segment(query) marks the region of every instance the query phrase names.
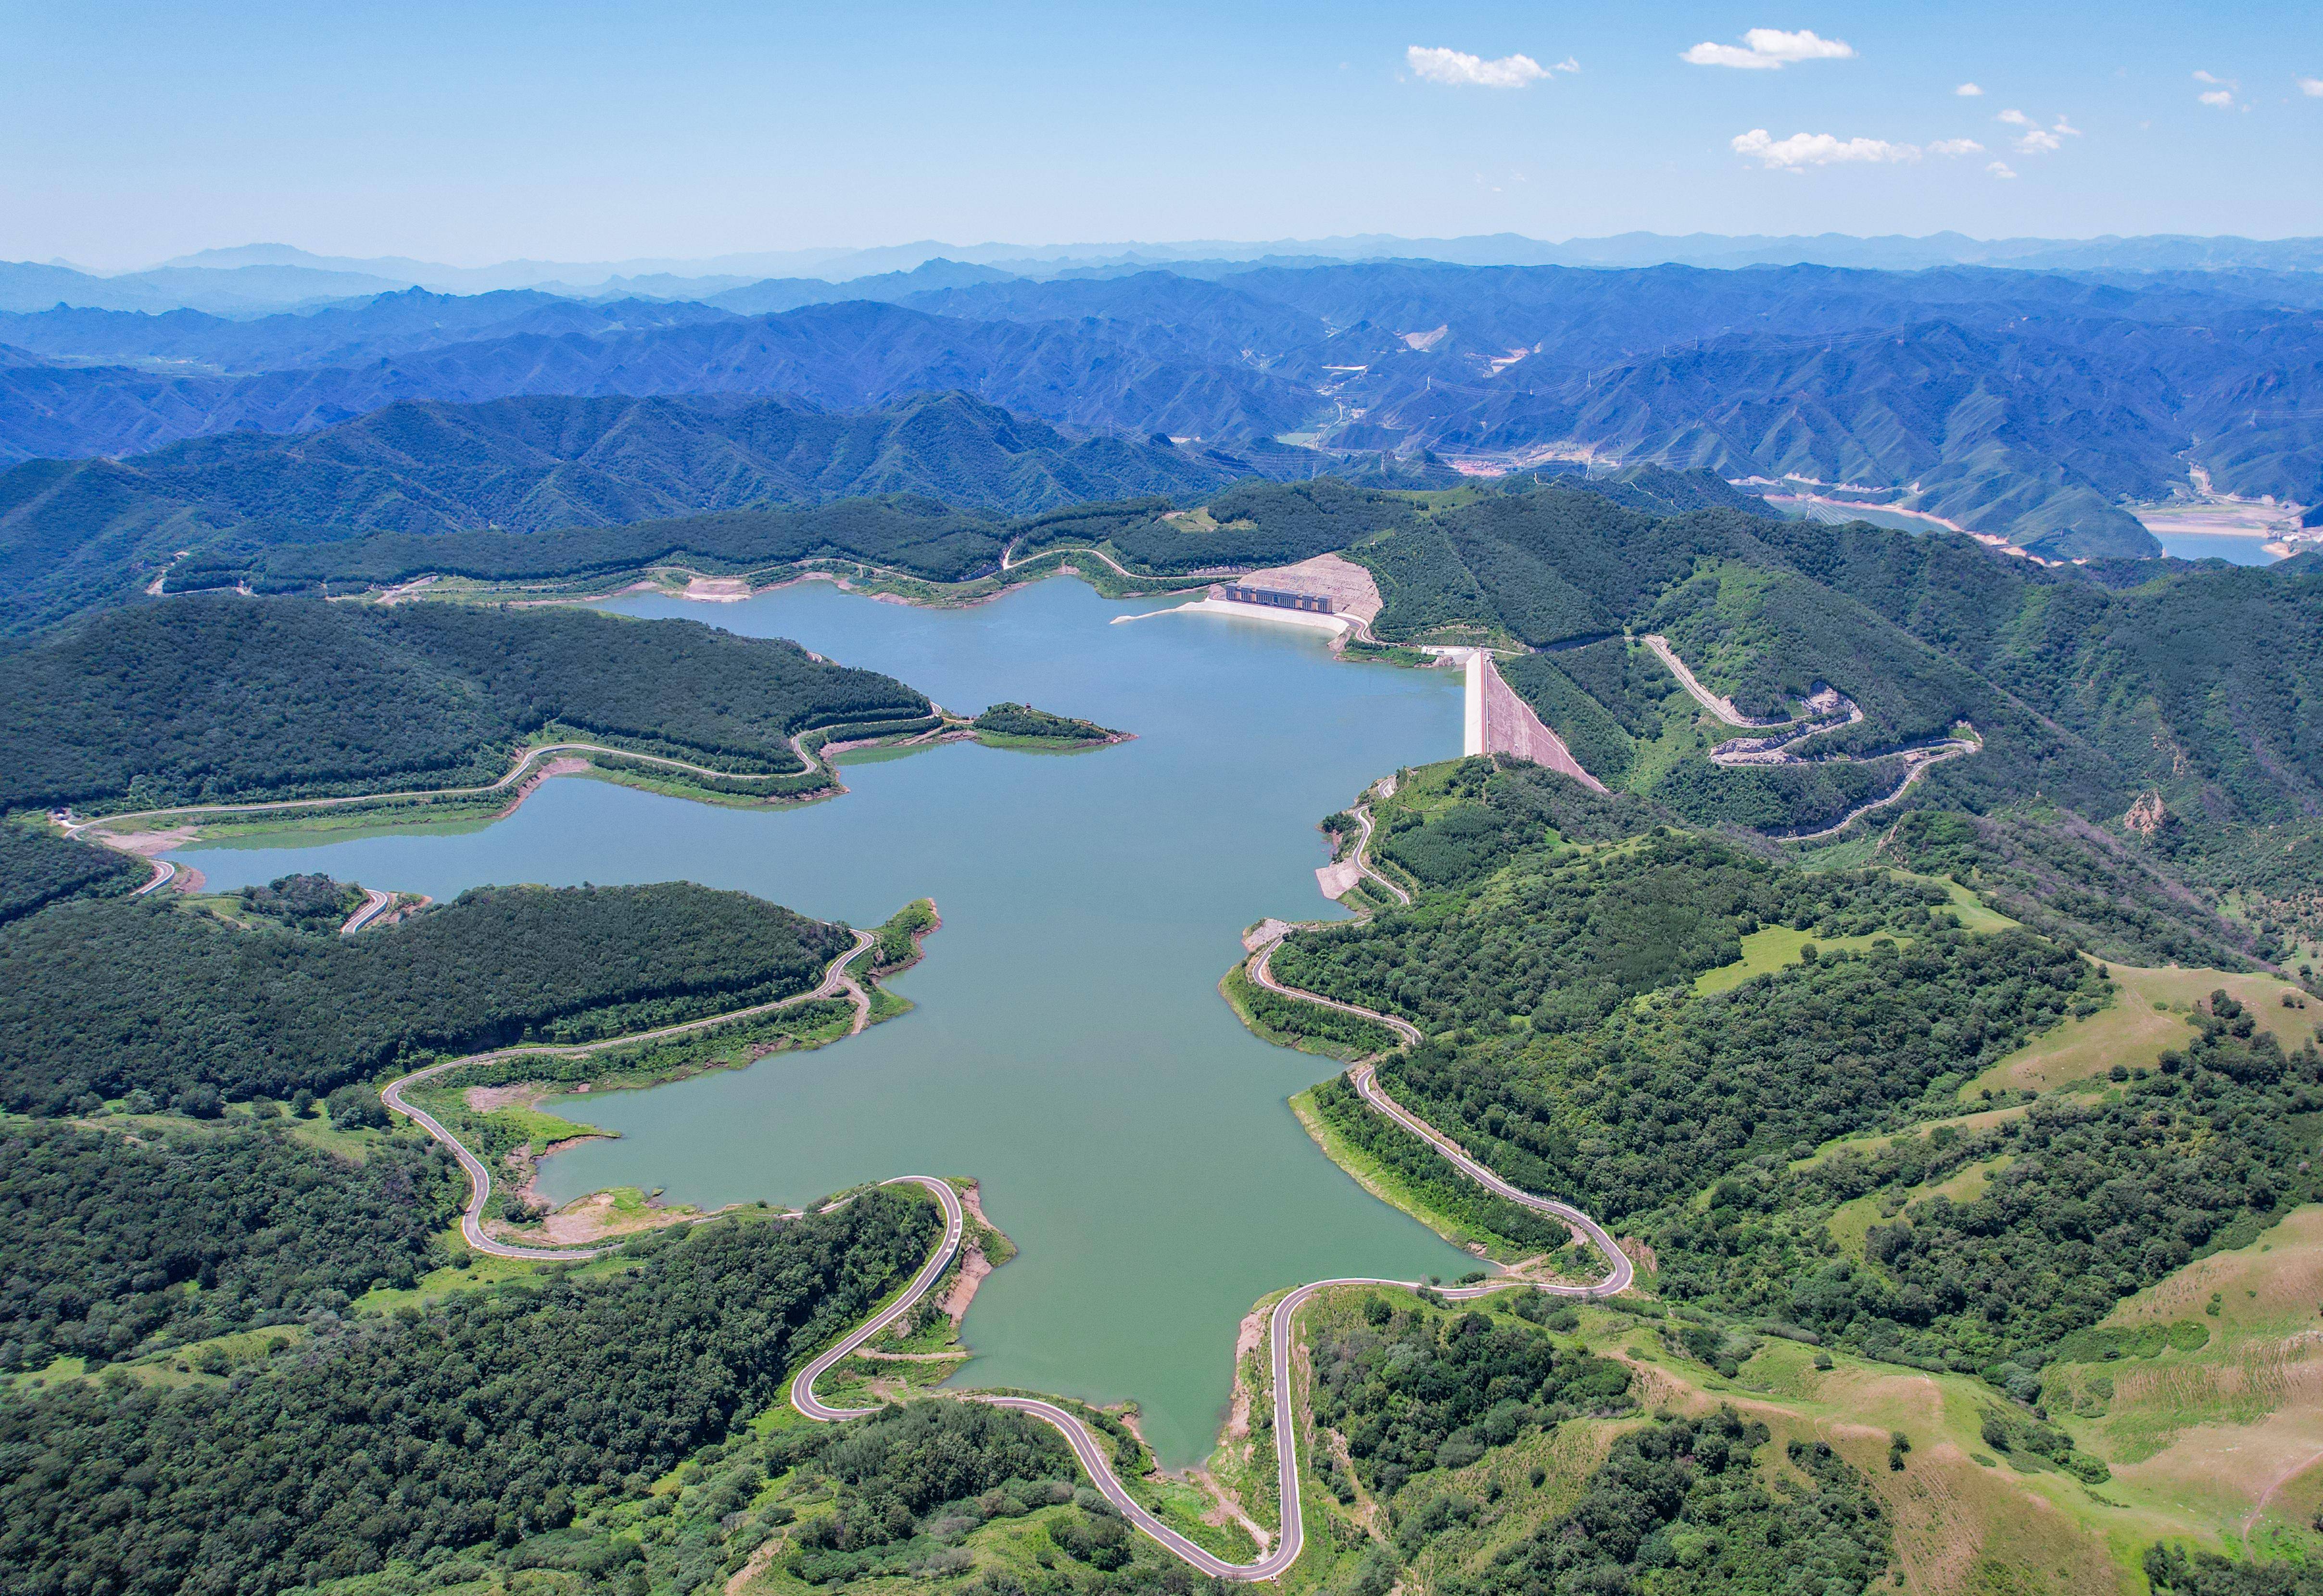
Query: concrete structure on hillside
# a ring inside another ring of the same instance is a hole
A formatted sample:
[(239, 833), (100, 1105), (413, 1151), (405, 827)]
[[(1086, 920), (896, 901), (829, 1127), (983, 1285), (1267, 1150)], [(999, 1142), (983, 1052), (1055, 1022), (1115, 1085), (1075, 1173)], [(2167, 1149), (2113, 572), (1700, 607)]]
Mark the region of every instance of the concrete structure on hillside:
[(1261, 588), (1232, 583), (1215, 586), (1210, 589), (1210, 595), (1228, 601), (1327, 615), (1334, 612), (1335, 605), (1330, 598), (1321, 595)]

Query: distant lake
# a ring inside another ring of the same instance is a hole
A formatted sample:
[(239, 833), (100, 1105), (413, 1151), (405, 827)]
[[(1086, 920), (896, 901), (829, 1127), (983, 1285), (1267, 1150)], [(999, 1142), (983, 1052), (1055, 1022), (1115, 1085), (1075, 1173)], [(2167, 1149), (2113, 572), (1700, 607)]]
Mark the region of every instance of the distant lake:
[(2266, 540), (2259, 537), (2209, 533), (2164, 532), (2153, 534), (2166, 555), (2187, 560), (2211, 558), (2223, 559), (2240, 565), (2261, 566), (2277, 563), (2281, 556), (2269, 553), (2263, 546)]
[(201, 846), (179, 853), (222, 891), (304, 869), (445, 898), (480, 883), (695, 880), (868, 926), (914, 896), (933, 895), (945, 919), (924, 963), (893, 984), (917, 1011), (827, 1050), (645, 1091), (574, 1100), (570, 1110), (622, 1134), (551, 1159), (543, 1183), (559, 1202), (607, 1185), (661, 1187), (677, 1202), (800, 1202), (866, 1179), (915, 1172), (980, 1177), (987, 1212), (1023, 1249), (983, 1286), (964, 1329), (978, 1355), (959, 1380), (1143, 1404), (1145, 1434), (1171, 1468), (1207, 1454), (1230, 1387), (1235, 1324), (1261, 1295), (1331, 1274), (1458, 1275), (1474, 1261), (1354, 1185), (1309, 1142), (1283, 1101), (1336, 1068), (1250, 1037), (1215, 991), (1249, 924), (1265, 916), (1338, 917), (1311, 874), (1327, 858), (1316, 825), (1381, 774), (1458, 754), (1464, 702), (1457, 675), (1336, 662), (1315, 634), (1263, 622), (1172, 616), (1108, 625), (1152, 603), (1111, 604), (1078, 582), (1056, 579), (970, 610), (930, 610), (871, 601), (813, 582), (726, 606), (641, 598), (609, 607), (792, 637), (839, 662), (891, 672), (960, 711), (1012, 699), (1138, 733), (1136, 741), (1078, 755), (1024, 755), (960, 744), (846, 763), (847, 796), (789, 811), (721, 809), (582, 778), (549, 781), (510, 818), (465, 831), (376, 835), (302, 846)]

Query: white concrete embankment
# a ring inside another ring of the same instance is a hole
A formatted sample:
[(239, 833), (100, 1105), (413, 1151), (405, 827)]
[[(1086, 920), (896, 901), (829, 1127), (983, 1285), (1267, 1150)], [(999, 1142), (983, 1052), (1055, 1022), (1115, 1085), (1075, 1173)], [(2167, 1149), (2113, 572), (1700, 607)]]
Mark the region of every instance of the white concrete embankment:
[(1205, 599), (1181, 605), (1134, 616), (1114, 617), (1114, 624), (1161, 616), (1188, 614), (1211, 614), (1239, 619), (1253, 619), (1296, 626), (1341, 635), (1352, 629), (1354, 622), (1348, 618), (1256, 604)]
[(1464, 757), (1486, 753), (1485, 727), (1485, 682), (1488, 657), (1482, 649), (1468, 649), (1464, 661)]

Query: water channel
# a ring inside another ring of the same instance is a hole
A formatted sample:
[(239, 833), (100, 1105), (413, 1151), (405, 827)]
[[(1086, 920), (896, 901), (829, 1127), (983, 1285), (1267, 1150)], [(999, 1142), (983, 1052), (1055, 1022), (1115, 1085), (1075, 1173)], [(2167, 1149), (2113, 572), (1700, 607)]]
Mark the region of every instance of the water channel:
[(961, 744), (841, 761), (849, 793), (784, 811), (716, 808), (583, 778), (552, 780), (509, 818), (462, 830), (198, 846), (180, 853), (220, 891), (305, 869), (445, 898), (481, 883), (691, 880), (751, 892), (818, 916), (872, 925), (913, 896), (934, 896), (945, 920), (923, 964), (893, 983), (916, 1011), (832, 1048), (652, 1089), (565, 1100), (561, 1110), (620, 1133), (551, 1159), (541, 1184), (559, 1202), (611, 1184), (664, 1188), (675, 1202), (799, 1202), (866, 1179), (911, 1171), (978, 1177), (987, 1212), (1023, 1249), (978, 1294), (963, 1330), (978, 1354), (954, 1380), (1141, 1403), (1145, 1433), (1166, 1467), (1196, 1462), (1210, 1447), (1230, 1384), (1235, 1325), (1257, 1298), (1285, 1286), (1336, 1274), (1458, 1275), (1472, 1261), (1354, 1184), (1315, 1149), (1283, 1101), (1334, 1068), (1249, 1036), (1216, 992), (1245, 926), (1264, 916), (1336, 917), (1311, 874), (1326, 858), (1315, 823), (1382, 773), (1458, 753), (1463, 711), (1457, 675), (1336, 662), (1317, 634), (1268, 622), (1168, 616), (1109, 625), (1154, 604), (1106, 602), (1079, 581), (1051, 580), (971, 610), (930, 610), (873, 601), (813, 582), (721, 606), (638, 597), (610, 607), (791, 637), (839, 662), (886, 670), (960, 711), (1014, 699), (1138, 733), (1137, 740), (1087, 753), (1040, 756)]

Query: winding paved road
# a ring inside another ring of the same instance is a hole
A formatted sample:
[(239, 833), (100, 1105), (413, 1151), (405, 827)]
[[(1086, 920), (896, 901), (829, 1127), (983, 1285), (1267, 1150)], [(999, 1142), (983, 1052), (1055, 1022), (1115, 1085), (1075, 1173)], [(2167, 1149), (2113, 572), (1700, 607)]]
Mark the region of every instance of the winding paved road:
[(807, 1418), (831, 1423), (868, 1416), (877, 1408), (836, 1408), (822, 1402), (813, 1390), (820, 1377), (855, 1352), (909, 1310), (940, 1280), (956, 1254), (964, 1235), (964, 1210), (957, 1195), (948, 1182), (928, 1176), (906, 1176), (883, 1181), (883, 1185), (908, 1183), (921, 1185), (935, 1197), (944, 1215), (944, 1232), (939, 1243), (915, 1277), (893, 1303), (867, 1321), (864, 1325), (801, 1369), (789, 1388), (793, 1406)]
[(1373, 867), (1368, 857), (1374, 829), (1373, 818), (1367, 804), (1358, 803), (1353, 811), (1363, 829), (1356, 846), (1355, 861), (1362, 875), (1376, 882), (1396, 897), (1403, 906), (1411, 906), (1413, 900), (1409, 893)]
[(1521, 1190), (1469, 1155), (1457, 1142), (1395, 1102), (1377, 1081), (1374, 1062), (1367, 1059), (1351, 1069), (1350, 1078), (1359, 1093), (1372, 1106), (1428, 1142), (1460, 1170), (1500, 1197), (1556, 1217), (1582, 1234), (1610, 1264), (1607, 1279), (1593, 1285), (1538, 1284), (1541, 1291), (1593, 1299), (1621, 1293), (1634, 1284), (1634, 1266), (1614, 1240), (1593, 1217), (1568, 1205)]
[(577, 1045), (525, 1044), (445, 1060), (404, 1076), (382, 1088), (381, 1098), (391, 1111), (406, 1115), (453, 1152), (471, 1182), (472, 1193), (460, 1224), (464, 1240), (476, 1252), (517, 1260), (574, 1261), (595, 1258), (611, 1248), (528, 1248), (497, 1241), (484, 1232), (482, 1219), (493, 1185), (489, 1168), (433, 1115), (406, 1100), (404, 1090), (444, 1073), (471, 1065), (528, 1055), (563, 1058), (585, 1057), (606, 1050), (668, 1038), (744, 1020), (846, 991), (856, 1004), (855, 1032), (862, 1030), (868, 1002), (847, 973), (847, 966), (877, 940), (872, 933), (853, 930), (854, 945), (833, 960), (817, 987), (786, 998), (655, 1030)]
[[(1188, 1564), (1211, 1577), (1238, 1582), (1272, 1582), (1288, 1572), (1303, 1554), (1304, 1534), (1293, 1351), (1298, 1311), (1316, 1295), (1331, 1288), (1368, 1285), (1417, 1290), (1424, 1282), (1349, 1276), (1304, 1284), (1285, 1294), (1269, 1313), (1272, 1406), (1281, 1529), (1271, 1549), (1251, 1564), (1229, 1563), (1171, 1527), (1132, 1492), (1115, 1470), (1111, 1443), (1061, 1405), (1031, 1397), (966, 1392), (960, 1398), (1023, 1412), (1058, 1429), (1097, 1489), (1130, 1523)], [(495, 1241), (483, 1233), (481, 1217), (492, 1188), (490, 1169), (438, 1121), (404, 1098), (404, 1088), (465, 1065), (529, 1053), (572, 1057), (721, 1024), (847, 989), (857, 1000), (858, 1031), (867, 1001), (845, 970), (877, 939), (857, 930), (855, 946), (832, 962), (817, 988), (785, 1000), (637, 1035), (571, 1047), (535, 1045), (500, 1050), (440, 1063), (401, 1078), (382, 1090), (384, 1101), (452, 1150), (470, 1179), (473, 1192), (462, 1221), (462, 1235), (473, 1249), (502, 1257), (537, 1261), (582, 1261), (611, 1250), (526, 1248)], [(917, 1273), (891, 1303), (799, 1370), (789, 1389), (792, 1404), (804, 1417), (823, 1423), (865, 1417), (877, 1409), (832, 1408), (813, 1393), (820, 1379), (912, 1309), (944, 1275), (964, 1239), (964, 1209), (949, 1183), (930, 1176), (904, 1176), (883, 1183), (921, 1185), (938, 1201), (945, 1218), (942, 1235)], [(1368, 1103), (1437, 1148), (1462, 1172), (1508, 1200), (1552, 1215), (1578, 1231), (1609, 1260), (1608, 1279), (1588, 1286), (1532, 1283), (1543, 1292), (1593, 1299), (1627, 1290), (1635, 1280), (1631, 1262), (1596, 1221), (1571, 1206), (1522, 1191), (1474, 1159), (1452, 1139), (1393, 1101), (1378, 1083), (1372, 1060), (1353, 1069), (1350, 1078)], [(1279, 995), (1345, 1012), (1383, 1024), (1409, 1044), (1422, 1040), (1419, 1028), (1400, 1018), (1290, 986), (1273, 977), (1269, 964), (1279, 938), (1251, 956), (1252, 978)], [(1408, 904), (1409, 894), (1371, 867), (1367, 857), (1373, 822), (1366, 806), (1354, 810), (1364, 828), (1355, 856), (1361, 869)], [(1526, 1284), (1505, 1279), (1466, 1287), (1436, 1289), (1446, 1300), (1469, 1300)]]
[(372, 888), (364, 887), (365, 902), (354, 912), (338, 930), (341, 936), (352, 935), (368, 924), (394, 902), (394, 894)]
[[(963, 1392), (961, 1398), (1023, 1412), (1047, 1423), (1062, 1434), (1084, 1471), (1126, 1520), (1188, 1564), (1210, 1577), (1244, 1583), (1277, 1580), (1302, 1555), (1304, 1534), (1293, 1360), (1297, 1313), (1317, 1293), (1336, 1287), (1369, 1285), (1417, 1289), (1423, 1282), (1352, 1276), (1308, 1283), (1287, 1293), (1269, 1313), (1272, 1401), (1281, 1529), (1272, 1547), (1251, 1564), (1229, 1563), (1175, 1529), (1134, 1496), (1115, 1471), (1112, 1445), (1070, 1410), (1039, 1398)], [(1558, 1218), (1584, 1235), (1609, 1261), (1607, 1279), (1593, 1285), (1532, 1284), (1543, 1292), (1593, 1300), (1624, 1291), (1634, 1283), (1634, 1266), (1601, 1225), (1576, 1207), (1523, 1191), (1489, 1169), (1432, 1124), (1398, 1105), (1379, 1084), (1373, 1060), (1354, 1066), (1350, 1077), (1365, 1101), (1434, 1146), (1458, 1169), (1500, 1197)], [(808, 1417), (828, 1422), (859, 1417), (872, 1410), (831, 1408), (813, 1395), (815, 1380), (899, 1317), (940, 1279), (958, 1249), (962, 1225), (960, 1203), (948, 1186), (923, 1177), (908, 1177), (934, 1193), (947, 1215), (944, 1238), (910, 1286), (889, 1307), (802, 1370), (790, 1389), (794, 1406)], [(1400, 1018), (1290, 986), (1273, 977), (1269, 964), (1279, 938), (1251, 955), (1252, 978), (1272, 992), (1373, 1020), (1411, 1044), (1421, 1040), (1419, 1028)], [(1370, 867), (1367, 855), (1373, 825), (1366, 807), (1354, 810), (1364, 828), (1356, 850), (1358, 867), (1408, 903), (1409, 895)], [(1437, 1290), (1447, 1300), (1467, 1300), (1526, 1284), (1508, 1279)]]
[(1843, 693), (1836, 695), (1844, 715), (1833, 711), (1792, 720), (1757, 719), (1742, 715), (1730, 699), (1712, 694), (1691, 672), (1664, 636), (1646, 635), (1642, 638), (1696, 702), (1732, 724), (1758, 729), (1790, 731), (1788, 738), (1732, 738), (1712, 750), (1711, 760), (1722, 767), (1813, 765), (1835, 757), (1864, 762), (1900, 756), (1905, 764), (1904, 778), (1892, 792), (1852, 808), (1833, 823), (1812, 830), (1764, 833), (1784, 841), (1812, 841), (1836, 835), (1864, 816), (1900, 801), (1930, 769), (1949, 760), (1979, 753), (1983, 746), (1971, 725), (1970, 737), (1953, 737), (1884, 752), (1812, 757), (1790, 752), (1795, 746), (1841, 726), (1859, 723), (1865, 718), (1859, 707)]
[[(492, 783), (474, 787), (400, 791), (241, 803), (188, 805), (78, 820), (66, 812), (58, 821), (69, 838), (94, 831), (96, 840), (106, 840), (106, 829), (133, 821), (340, 807), (401, 800), (483, 796), (505, 790), (522, 779), (536, 763), (563, 754), (598, 754), (719, 779), (745, 781), (780, 779), (774, 774), (726, 772), (672, 758), (583, 742), (561, 742), (528, 749), (508, 773)], [(806, 762), (809, 769), (828, 769), (799, 746), (799, 737), (791, 738), (792, 747)], [(166, 876), (150, 885), (160, 885)]]
[(147, 860), (154, 871), (148, 880), (132, 893), (132, 896), (142, 896), (152, 893), (167, 885), (176, 877), (179, 867), (173, 862), (156, 857)]

